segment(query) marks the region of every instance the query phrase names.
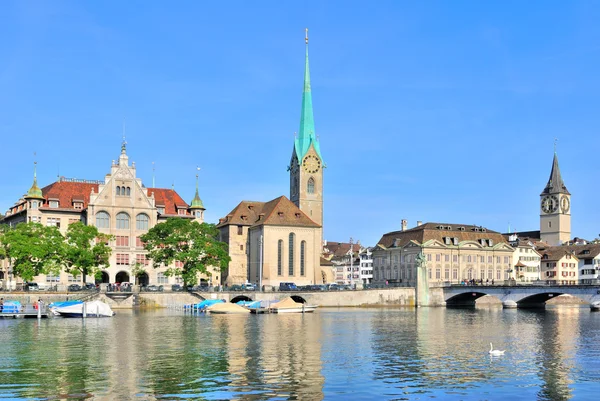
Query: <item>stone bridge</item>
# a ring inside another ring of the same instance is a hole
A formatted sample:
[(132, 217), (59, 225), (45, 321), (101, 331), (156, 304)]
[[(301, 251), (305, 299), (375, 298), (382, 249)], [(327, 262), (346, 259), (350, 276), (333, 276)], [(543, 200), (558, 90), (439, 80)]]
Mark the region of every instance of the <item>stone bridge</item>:
[(600, 286), (584, 285), (571, 285), (567, 286), (555, 285), (514, 285), (512, 286), (455, 286), (443, 287), (443, 296), (447, 306), (474, 306), (477, 299), (483, 296), (488, 295), (498, 298), (501, 301), (504, 308), (544, 308), (546, 301), (554, 297), (565, 294), (577, 297), (588, 302), (593, 310), (600, 310)]

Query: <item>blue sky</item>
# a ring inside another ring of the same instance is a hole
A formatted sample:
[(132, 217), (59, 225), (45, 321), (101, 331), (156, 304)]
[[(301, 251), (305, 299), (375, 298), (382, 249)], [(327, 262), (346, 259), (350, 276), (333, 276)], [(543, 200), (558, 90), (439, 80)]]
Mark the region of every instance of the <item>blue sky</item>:
[(309, 27), (311, 74), (316, 129), (327, 168), (325, 172), (324, 239), (334, 241), (358, 240), (373, 246), (383, 233), (399, 229), (402, 218), (412, 226), (419, 220), (482, 225), (504, 233), (510, 223), (517, 231), (539, 229), (539, 196), (549, 177), (555, 136), (563, 178), (572, 196), (572, 235), (592, 239), (600, 233), (597, 191), (600, 114), (600, 3), (592, 1), (514, 1), (490, 2), (466, 1), (191, 2), (126, 1), (81, 2), (5, 1), (0, 7), (0, 124), (1, 142), (0, 211), (5, 212), (31, 185), (33, 153), (37, 152), (39, 184), (47, 185), (60, 176), (102, 180), (119, 152), (124, 120), (129, 153), (146, 185), (151, 186), (153, 161), (156, 166), (156, 187), (174, 187), (189, 202), (193, 197), (197, 164), (201, 167), (200, 188), (208, 222), (216, 222), (242, 200), (269, 200), (289, 193), (288, 166), (295, 132), (299, 126), (304, 57), (304, 27)]

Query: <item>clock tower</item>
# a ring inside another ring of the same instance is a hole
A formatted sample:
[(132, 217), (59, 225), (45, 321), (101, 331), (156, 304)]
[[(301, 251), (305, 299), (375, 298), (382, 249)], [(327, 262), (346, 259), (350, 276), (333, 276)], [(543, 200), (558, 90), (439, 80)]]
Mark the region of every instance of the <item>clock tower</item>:
[(301, 210), (317, 224), (323, 226), (323, 171), (324, 165), (321, 156), (319, 142), (315, 134), (309, 68), (308, 46), (308, 29), (305, 36), (306, 47), (305, 69), (300, 128), (295, 140), (289, 168), (290, 174), (290, 200)]
[(562, 179), (560, 171), (556, 152), (555, 151), (550, 177), (546, 186), (540, 196), (540, 234), (541, 240), (552, 246), (560, 245), (570, 240), (571, 234), (570, 194), (565, 185)]

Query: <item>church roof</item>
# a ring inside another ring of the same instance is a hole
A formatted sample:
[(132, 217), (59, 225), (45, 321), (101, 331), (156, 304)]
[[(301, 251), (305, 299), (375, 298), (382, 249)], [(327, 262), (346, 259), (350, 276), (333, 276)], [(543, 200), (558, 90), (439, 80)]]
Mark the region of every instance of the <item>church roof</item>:
[(321, 226), (312, 220), (285, 196), (281, 196), (268, 202), (244, 201), (240, 202), (226, 217), (220, 219), (217, 227), (223, 227), (229, 225), (240, 225), (253, 226), (267, 225), (290, 226), (312, 227), (317, 228)]
[(541, 195), (549, 194), (554, 193), (559, 193), (570, 194), (567, 189), (562, 179), (561, 175), (557, 155), (555, 151), (550, 176), (548, 182)]
[(296, 155), (299, 161), (304, 157), (312, 145), (314, 148), (318, 156), (322, 159), (320, 151), (320, 145), (315, 133), (314, 119), (312, 101), (309, 66), (308, 47), (308, 35), (307, 33), (306, 40), (305, 71), (301, 113), (300, 128), (294, 143)]
[(471, 225), (440, 223), (431, 223), (431, 222), (403, 231), (397, 231), (384, 234), (378, 242), (379, 247), (387, 248), (393, 248), (402, 247), (408, 244), (412, 241), (422, 244), (431, 240), (436, 240), (444, 244), (444, 237), (457, 238), (459, 242), (465, 241), (492, 240), (494, 245), (500, 243), (505, 243), (507, 242), (503, 235), (499, 233), (480, 226)]

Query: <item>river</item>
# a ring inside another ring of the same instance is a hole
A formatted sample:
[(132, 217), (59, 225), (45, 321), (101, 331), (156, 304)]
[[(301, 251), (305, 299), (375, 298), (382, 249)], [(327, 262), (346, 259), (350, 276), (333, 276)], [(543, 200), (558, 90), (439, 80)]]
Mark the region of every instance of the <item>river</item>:
[[(176, 310), (119, 311), (114, 318), (86, 319), (0, 320), (0, 400), (48, 399), (139, 400), (285, 400), (515, 400), (579, 400), (596, 399), (600, 388), (600, 313), (590, 312), (588, 307), (549, 307), (545, 311), (507, 310), (496, 308), (459, 309), (431, 308), (374, 308), (320, 309), (315, 314), (260, 315), (188, 315)], [(506, 349), (504, 356), (489, 357), (489, 342), (497, 349)]]

